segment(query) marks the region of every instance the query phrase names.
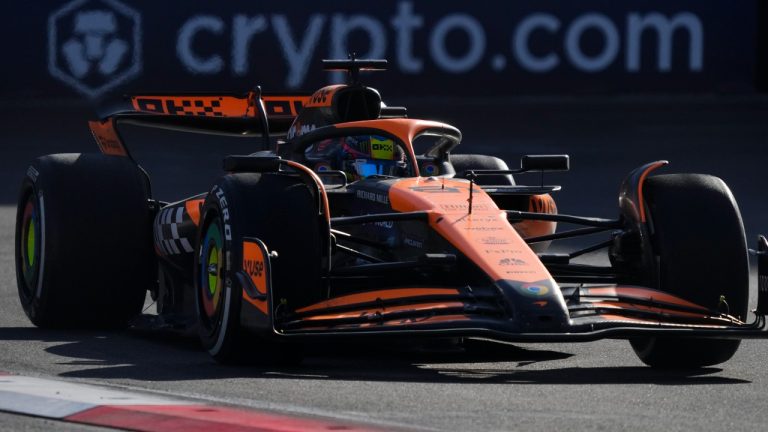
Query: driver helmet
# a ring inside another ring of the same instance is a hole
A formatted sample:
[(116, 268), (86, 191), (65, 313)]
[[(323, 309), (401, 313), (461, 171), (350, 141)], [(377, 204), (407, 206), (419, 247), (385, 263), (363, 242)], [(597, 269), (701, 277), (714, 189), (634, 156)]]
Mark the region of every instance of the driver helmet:
[(320, 172), (332, 170), (343, 171), (349, 182), (361, 180), (373, 175), (396, 176), (402, 176), (405, 169), (405, 155), (401, 148), (395, 144), (393, 140), (387, 137), (372, 135), (361, 135), (359, 136), (348, 136), (324, 140), (312, 145), (307, 149), (306, 156), (308, 161), (315, 171)]

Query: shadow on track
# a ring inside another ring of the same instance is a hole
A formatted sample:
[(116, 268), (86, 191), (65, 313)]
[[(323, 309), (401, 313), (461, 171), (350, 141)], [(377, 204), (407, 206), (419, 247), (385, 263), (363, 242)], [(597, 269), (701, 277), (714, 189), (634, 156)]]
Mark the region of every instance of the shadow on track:
[(358, 344), (311, 346), (302, 366), (224, 366), (216, 364), (201, 350), (195, 339), (157, 335), (140, 337), (134, 332), (56, 331), (22, 327), (16, 328), (0, 328), (0, 341), (25, 341), (62, 342), (44, 349), (64, 370), (59, 376), (95, 379), (131, 379), (139, 381), (175, 381), (235, 378), (280, 379), (441, 383), (538, 384), (651, 384), (664, 385), (743, 384), (747, 380), (710, 375), (723, 371), (719, 368), (673, 371), (664, 371), (643, 367), (587, 367), (536, 368), (535, 364), (566, 359), (574, 355), (565, 352), (524, 348), (512, 345), (473, 340), (461, 347), (454, 345), (431, 347), (427, 350), (404, 344), (371, 346)]

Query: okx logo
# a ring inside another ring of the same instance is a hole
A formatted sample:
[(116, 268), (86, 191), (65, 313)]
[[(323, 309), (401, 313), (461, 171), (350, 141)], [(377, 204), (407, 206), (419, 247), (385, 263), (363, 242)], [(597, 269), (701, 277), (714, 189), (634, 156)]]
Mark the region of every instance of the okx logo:
[(141, 18), (138, 12), (117, 0), (74, 0), (51, 14), (48, 23), (49, 49), (49, 70), (51, 75), (67, 84), (88, 97), (95, 98), (139, 74), (141, 70)]

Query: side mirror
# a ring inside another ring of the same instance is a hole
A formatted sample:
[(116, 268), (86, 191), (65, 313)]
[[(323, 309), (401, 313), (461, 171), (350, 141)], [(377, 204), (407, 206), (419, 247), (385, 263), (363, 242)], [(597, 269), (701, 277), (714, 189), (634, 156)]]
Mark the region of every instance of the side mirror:
[(526, 155), (521, 158), (521, 171), (525, 172), (530, 171), (569, 171), (569, 155)]

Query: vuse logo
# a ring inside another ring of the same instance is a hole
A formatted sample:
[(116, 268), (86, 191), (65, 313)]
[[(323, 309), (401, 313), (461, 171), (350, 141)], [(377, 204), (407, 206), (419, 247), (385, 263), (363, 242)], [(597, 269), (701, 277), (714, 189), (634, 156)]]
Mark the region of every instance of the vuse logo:
[(138, 12), (116, 0), (74, 0), (51, 14), (48, 22), (49, 52), (49, 71), (51, 75), (67, 84), (86, 96), (94, 98), (137, 75), (141, 70), (141, 18)]

